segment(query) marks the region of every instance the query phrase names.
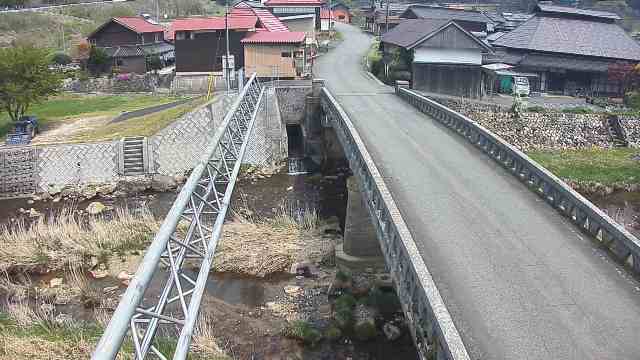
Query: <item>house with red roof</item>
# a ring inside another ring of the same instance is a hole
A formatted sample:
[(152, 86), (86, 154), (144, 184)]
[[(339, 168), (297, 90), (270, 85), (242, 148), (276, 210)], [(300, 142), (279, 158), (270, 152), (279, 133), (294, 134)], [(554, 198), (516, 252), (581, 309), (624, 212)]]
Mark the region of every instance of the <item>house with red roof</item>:
[[(199, 75), (223, 71), (223, 58), (226, 54), (225, 17), (194, 17), (174, 20), (171, 26), (176, 52), (176, 73), (181, 74)], [(238, 16), (230, 14), (227, 20), (229, 31), (229, 52), (234, 58), (234, 70), (242, 68), (244, 64), (244, 51), (240, 41), (250, 33), (255, 32), (259, 19), (255, 16)]]
[[(234, 70), (244, 68), (247, 75), (257, 71), (259, 77), (270, 77), (274, 76), (292, 78), (302, 75), (306, 69), (306, 52), (305, 48), (306, 36), (304, 32), (290, 31), (284, 23), (265, 8), (241, 2), (232, 7), (226, 20), (229, 30), (229, 52), (234, 58)], [(196, 17), (184, 19), (177, 19), (171, 24), (170, 37), (174, 39), (176, 51), (176, 75), (191, 76), (217, 74), (222, 75), (222, 58), (226, 54), (225, 31), (225, 17)]]
[(315, 26), (316, 30), (320, 30), (321, 24), (321, 15), (320, 10), (324, 0), (267, 0), (264, 4), (275, 16), (280, 17), (311, 14), (315, 14)]
[(322, 8), (321, 11), (321, 31), (328, 31), (334, 28), (334, 26), (336, 18), (334, 12), (327, 8)]
[(306, 38), (306, 32), (278, 32), (258, 31), (243, 39), (244, 50), (245, 70), (247, 74), (256, 73), (258, 77), (266, 78), (275, 77), (282, 79), (287, 78), (294, 79), (303, 76), (308, 70), (306, 65), (307, 57), (307, 53), (305, 44)]
[(90, 44), (104, 50), (111, 60), (108, 69), (102, 69), (108, 71), (112, 70), (123, 73), (145, 73), (148, 69), (149, 58), (158, 57), (162, 65), (172, 64), (174, 60), (174, 46), (164, 41), (164, 28), (142, 17), (133, 17), (118, 17), (110, 19), (86, 37)]

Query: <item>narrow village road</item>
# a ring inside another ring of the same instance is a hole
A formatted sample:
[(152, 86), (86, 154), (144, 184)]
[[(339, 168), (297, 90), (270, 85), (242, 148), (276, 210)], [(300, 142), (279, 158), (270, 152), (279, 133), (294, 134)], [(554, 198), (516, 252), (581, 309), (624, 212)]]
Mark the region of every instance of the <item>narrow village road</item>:
[(353, 26), (337, 24), (344, 37), (344, 42), (327, 54), (320, 57), (315, 65), (315, 76), (326, 79), (327, 85), (354, 122), (384, 177), (410, 229), (473, 359), (592, 359), (596, 360), (638, 359), (640, 355), (640, 285), (572, 225), (504, 170), (461, 138), (411, 107), (393, 94), (390, 88), (379, 84), (364, 73), (361, 63), (372, 39)]

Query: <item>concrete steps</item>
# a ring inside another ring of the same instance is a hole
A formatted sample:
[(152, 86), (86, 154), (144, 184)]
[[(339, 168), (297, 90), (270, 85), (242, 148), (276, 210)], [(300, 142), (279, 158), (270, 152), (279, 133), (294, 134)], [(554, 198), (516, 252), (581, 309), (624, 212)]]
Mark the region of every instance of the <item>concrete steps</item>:
[(122, 166), (123, 175), (128, 176), (143, 175), (145, 172), (145, 161), (144, 163), (146, 139), (143, 137), (126, 137), (122, 139), (123, 168)]

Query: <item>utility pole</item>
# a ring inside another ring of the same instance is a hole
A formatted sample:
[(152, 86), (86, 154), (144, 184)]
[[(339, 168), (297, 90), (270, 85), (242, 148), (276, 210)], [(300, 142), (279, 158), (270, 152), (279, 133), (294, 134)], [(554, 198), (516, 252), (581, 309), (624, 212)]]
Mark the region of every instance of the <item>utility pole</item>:
[(385, 33), (389, 31), (389, 6), (390, 0), (387, 0), (386, 3), (386, 9), (385, 26)]
[(67, 53), (66, 52), (65, 39), (64, 29), (64, 25), (62, 24), (60, 25), (61, 31), (61, 44), (63, 52)]
[(155, 0), (155, 9), (156, 21), (159, 25), (160, 22), (159, 13), (159, 0)]
[(226, 49), (226, 59), (224, 63), (225, 65), (225, 73), (226, 85), (227, 91), (230, 91), (231, 85), (230, 78), (229, 59), (230, 61), (229, 42), (229, 29), (228, 22), (229, 4), (229, 0), (226, 0), (225, 9), (225, 27)]

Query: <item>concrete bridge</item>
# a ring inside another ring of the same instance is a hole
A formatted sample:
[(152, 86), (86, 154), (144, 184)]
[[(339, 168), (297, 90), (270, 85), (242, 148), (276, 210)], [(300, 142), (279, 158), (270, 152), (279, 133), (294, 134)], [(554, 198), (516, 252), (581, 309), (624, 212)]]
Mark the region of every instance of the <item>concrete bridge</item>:
[[(304, 137), (303, 154), (317, 164), (345, 157), (355, 175), (349, 181), (349, 195), (344, 244), (338, 251), (343, 262), (367, 266), (383, 261), (391, 273), (422, 359), (634, 359), (640, 351), (640, 317), (640, 283), (633, 277), (640, 272), (640, 242), (549, 172), (474, 122), (407, 89), (383, 86), (361, 70), (361, 59), (368, 49), (369, 37), (353, 27), (339, 24), (346, 41), (318, 61), (315, 69), (324, 80), (314, 80), (305, 100), (304, 113), (289, 124), (299, 126)], [(113, 359), (130, 328), (138, 359), (157, 352), (153, 345), (153, 336), (162, 325), (181, 328), (174, 359), (185, 359), (204, 287), (237, 173), (265, 91), (253, 77), (231, 108), (205, 157), (195, 168), (155, 238), (94, 354), (94, 359)], [(144, 291), (160, 263), (168, 269), (165, 291), (156, 305), (142, 304)], [(191, 278), (180, 270), (184, 260), (202, 261), (198, 278)], [(191, 222), (184, 239), (174, 231), (181, 217)], [(174, 308), (170, 317), (164, 312), (171, 303)]]
[[(637, 334), (640, 329), (640, 285), (634, 277), (640, 270), (640, 242), (561, 181), (518, 151), (472, 121), (410, 91), (398, 88), (398, 94), (370, 78), (361, 68), (371, 38), (354, 27), (338, 24), (345, 41), (315, 64), (316, 74), (326, 80), (326, 88), (321, 95), (324, 114), (336, 128), (353, 170), (361, 182), (366, 206), (372, 214), (384, 255), (395, 279), (406, 312), (423, 342), (420, 347), (426, 353), (435, 351), (439, 358), (472, 359), (633, 359), (640, 350)], [(365, 147), (368, 154), (356, 150)]]

